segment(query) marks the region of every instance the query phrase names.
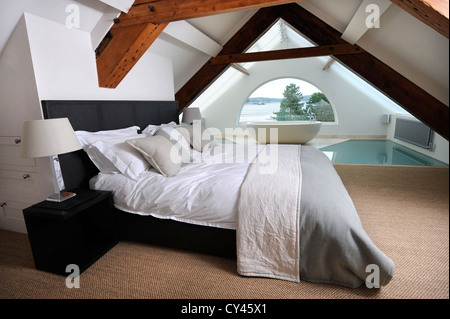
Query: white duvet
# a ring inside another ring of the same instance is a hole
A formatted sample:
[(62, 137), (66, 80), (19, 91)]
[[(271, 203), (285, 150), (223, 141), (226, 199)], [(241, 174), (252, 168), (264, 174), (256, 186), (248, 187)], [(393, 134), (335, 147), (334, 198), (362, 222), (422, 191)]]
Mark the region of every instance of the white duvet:
[[(183, 166), (175, 177), (166, 178), (152, 169), (143, 173), (136, 182), (121, 174), (104, 174), (100, 173), (90, 181), (90, 189), (114, 191), (114, 206), (123, 211), (143, 215), (150, 215), (154, 217), (173, 220), (200, 225), (229, 229), (236, 229), (236, 216), (240, 187), (246, 175), (249, 165), (264, 146), (229, 144), (223, 144), (213, 149), (212, 153), (200, 153), (194, 150), (192, 163)], [(182, 199), (184, 200), (174, 200), (174, 198)]]

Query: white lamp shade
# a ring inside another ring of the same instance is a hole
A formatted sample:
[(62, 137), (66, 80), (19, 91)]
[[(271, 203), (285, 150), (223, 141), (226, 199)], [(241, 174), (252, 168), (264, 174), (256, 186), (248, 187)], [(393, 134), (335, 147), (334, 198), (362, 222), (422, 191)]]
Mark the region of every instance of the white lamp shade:
[(44, 157), (62, 154), (78, 150), (82, 148), (76, 135), (68, 119), (66, 118), (60, 118), (56, 119), (51, 119), (27, 121), (23, 123), (21, 141), (21, 156), (27, 158)]
[(199, 108), (193, 107), (191, 108), (185, 108), (183, 112), (183, 116), (182, 121), (184, 123), (193, 123), (194, 120), (201, 120), (201, 113)]

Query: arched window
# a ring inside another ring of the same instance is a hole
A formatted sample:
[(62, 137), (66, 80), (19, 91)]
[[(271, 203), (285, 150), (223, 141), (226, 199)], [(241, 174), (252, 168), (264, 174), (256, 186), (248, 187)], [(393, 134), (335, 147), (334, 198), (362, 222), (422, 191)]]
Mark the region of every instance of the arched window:
[(308, 82), (292, 78), (284, 78), (268, 82), (258, 88), (251, 94), (242, 108), (239, 117), (238, 124), (243, 125), (247, 122), (286, 121), (299, 121), (315, 119), (315, 120), (327, 123), (335, 123), (335, 117), (334, 111), (327, 97), (316, 87)]

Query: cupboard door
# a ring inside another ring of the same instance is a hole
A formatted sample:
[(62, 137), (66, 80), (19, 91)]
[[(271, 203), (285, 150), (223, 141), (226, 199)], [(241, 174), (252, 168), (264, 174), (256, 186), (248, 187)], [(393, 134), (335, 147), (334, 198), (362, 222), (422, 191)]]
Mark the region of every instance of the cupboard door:
[(15, 170), (22, 170), (25, 168), (28, 170), (37, 171), (35, 159), (31, 158), (22, 158), (20, 155), (20, 150), (21, 138), (12, 136), (13, 137), (0, 137), (0, 169)]

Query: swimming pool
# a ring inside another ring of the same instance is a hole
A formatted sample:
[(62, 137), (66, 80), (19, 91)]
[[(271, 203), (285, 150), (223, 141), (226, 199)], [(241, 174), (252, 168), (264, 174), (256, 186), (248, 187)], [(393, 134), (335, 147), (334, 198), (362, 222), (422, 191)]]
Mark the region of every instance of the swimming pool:
[(447, 164), (420, 153), (396, 143), (389, 140), (351, 140), (320, 148), (330, 159), (334, 163), (359, 164), (396, 165), (434, 166), (448, 166)]

